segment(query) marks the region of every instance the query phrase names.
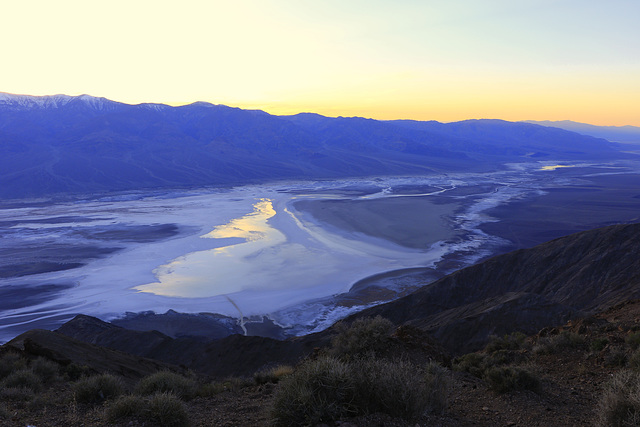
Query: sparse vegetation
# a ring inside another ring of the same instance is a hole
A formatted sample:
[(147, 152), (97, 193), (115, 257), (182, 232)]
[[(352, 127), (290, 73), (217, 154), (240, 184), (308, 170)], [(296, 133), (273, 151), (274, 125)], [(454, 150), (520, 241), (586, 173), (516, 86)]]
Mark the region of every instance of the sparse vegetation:
[(17, 354), (12, 352), (6, 352), (0, 359), (0, 381), (6, 377), (14, 371), (26, 368), (26, 361)]
[(10, 416), (10, 415), (9, 411), (4, 404), (0, 403), (0, 420), (7, 420)]
[(41, 379), (43, 383), (48, 384), (59, 380), (59, 376), (60, 368), (58, 364), (49, 360), (40, 357), (31, 362), (30, 366), (34, 373)]
[(539, 391), (540, 386), (540, 382), (536, 375), (529, 369), (519, 366), (501, 366), (486, 369), (483, 376), (490, 389), (499, 393), (504, 393), (517, 390), (530, 390), (535, 392)]
[(272, 413), (275, 425), (282, 426), (314, 425), (324, 422), (328, 422), (358, 413), (352, 403), (355, 392), (355, 385), (348, 364), (333, 357), (322, 357), (316, 360), (309, 361), (299, 366), (294, 373), (282, 381), (277, 392)]
[(523, 333), (519, 332), (515, 332), (501, 337), (495, 336), (490, 337), (489, 343), (485, 346), (485, 352), (492, 353), (501, 350), (517, 350), (523, 347), (526, 337)]
[(151, 395), (165, 392), (174, 394), (177, 397), (184, 400), (189, 400), (195, 396), (198, 388), (196, 381), (175, 373), (167, 371), (161, 371), (144, 378), (139, 382), (135, 389), (135, 393), (142, 395)]
[(608, 345), (609, 341), (607, 338), (601, 337), (599, 337), (590, 342), (590, 349), (593, 351), (601, 351)]
[(136, 420), (146, 424), (154, 425), (164, 427), (182, 427), (190, 424), (187, 410), (183, 402), (176, 396), (171, 393), (157, 393), (149, 397), (144, 397), (137, 395), (133, 395), (121, 396), (110, 404), (106, 410), (106, 418), (111, 423), (129, 420)]
[(615, 367), (622, 367), (626, 365), (628, 358), (626, 353), (624, 349), (620, 346), (616, 346), (611, 348), (609, 352), (605, 357), (604, 361), (606, 366)]
[(144, 397), (137, 395), (125, 395), (119, 397), (106, 407), (106, 414), (107, 420), (112, 423), (122, 420), (140, 417), (143, 413), (146, 407), (146, 403)]
[(568, 331), (564, 331), (559, 334), (553, 336), (540, 338), (532, 350), (533, 350), (534, 354), (556, 354), (567, 349), (574, 349), (584, 345), (584, 337), (576, 333)]
[(73, 387), (75, 400), (80, 403), (85, 403), (94, 404), (101, 403), (107, 400), (115, 398), (123, 394), (125, 389), (123, 381), (119, 378), (109, 374), (103, 374), (90, 377), (84, 378), (75, 383)]
[(346, 417), (379, 412), (409, 420), (414, 418), (428, 411), (440, 413), (446, 408), (449, 383), (448, 371), (432, 363), (423, 370), (408, 362), (369, 358), (362, 358), (346, 362), (330, 356), (326, 356), (305, 363), (300, 366), (280, 384), (274, 403), (273, 416), (276, 425), (312, 425), (334, 421)]
[(277, 383), (284, 377), (293, 373), (293, 367), (286, 365), (279, 365), (274, 367), (273, 367), (259, 371), (254, 374), (254, 379), (256, 384)]
[(636, 372), (626, 370), (616, 373), (603, 392), (598, 409), (598, 414), (597, 425), (600, 427), (613, 427), (634, 426), (640, 424), (640, 375)]
[(332, 341), (332, 347), (331, 351), (332, 355), (343, 358), (351, 358), (361, 356), (366, 354), (371, 355), (384, 348), (387, 341), (394, 330), (394, 326), (392, 322), (380, 316), (373, 318), (364, 318), (356, 319), (350, 326), (343, 322), (338, 325), (338, 333)]
[(0, 390), (0, 399), (3, 401), (28, 401), (32, 400), (35, 396), (34, 390), (24, 387), (2, 387)]
[(147, 414), (149, 421), (163, 427), (178, 427), (186, 426), (190, 425), (188, 413), (183, 402), (177, 397), (170, 393), (159, 393), (152, 396), (148, 403)]
[(32, 370), (28, 369), (21, 369), (11, 373), (2, 380), (0, 386), (4, 388), (25, 388), (35, 392), (39, 391), (42, 387), (42, 381)]
[(631, 333), (625, 337), (625, 341), (627, 345), (628, 345), (634, 350), (638, 349), (640, 345), (640, 332), (635, 332)]
[(640, 348), (632, 353), (628, 360), (628, 367), (633, 370), (636, 371), (640, 372)]

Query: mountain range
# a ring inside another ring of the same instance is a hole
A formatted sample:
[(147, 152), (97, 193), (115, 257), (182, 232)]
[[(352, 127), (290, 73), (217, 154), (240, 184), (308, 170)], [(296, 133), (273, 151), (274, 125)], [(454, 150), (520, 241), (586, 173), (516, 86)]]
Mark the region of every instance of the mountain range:
[(640, 143), (640, 127), (632, 126), (598, 126), (566, 120), (562, 121), (526, 121), (526, 123), (538, 124), (543, 126), (559, 128), (582, 134), (606, 139), (610, 141), (625, 143)]
[(332, 118), (309, 113), (286, 116), (274, 116), (262, 111), (246, 110), (200, 102), (178, 107), (156, 104), (131, 105), (85, 95), (75, 96), (58, 95), (38, 97), (0, 93), (0, 198), (36, 197), (64, 193), (90, 193), (129, 190), (232, 185), (286, 179), (321, 179), (326, 178), (424, 174), (439, 172), (492, 170), (507, 162), (619, 158), (624, 156), (619, 144), (569, 131), (527, 123), (516, 123), (497, 120), (474, 120), (452, 123), (426, 122), (402, 120), (384, 121), (360, 118)]

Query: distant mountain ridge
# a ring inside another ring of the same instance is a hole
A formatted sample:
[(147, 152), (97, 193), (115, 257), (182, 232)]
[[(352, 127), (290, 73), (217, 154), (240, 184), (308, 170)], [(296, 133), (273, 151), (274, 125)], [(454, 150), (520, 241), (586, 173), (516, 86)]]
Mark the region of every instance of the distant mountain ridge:
[(436, 122), (386, 121), (358, 118), (331, 118), (309, 113), (290, 116), (274, 116), (262, 111), (240, 109), (200, 102), (178, 107), (155, 104), (130, 105), (86, 95), (74, 96), (59, 95), (38, 97), (0, 93), (0, 198), (36, 197), (64, 193), (91, 193), (128, 190), (245, 184), (283, 179), (326, 179), (348, 177), (427, 174), (435, 172), (494, 170), (506, 162), (548, 159), (559, 160), (618, 158), (624, 155), (616, 144), (558, 129), (523, 123), (514, 123), (496, 120), (476, 120), (445, 124)]
[(548, 127), (553, 127), (562, 129), (587, 135), (606, 139), (610, 141), (617, 142), (640, 143), (640, 127), (630, 126), (598, 126), (566, 120), (562, 121), (524, 121), (527, 123), (536, 124)]

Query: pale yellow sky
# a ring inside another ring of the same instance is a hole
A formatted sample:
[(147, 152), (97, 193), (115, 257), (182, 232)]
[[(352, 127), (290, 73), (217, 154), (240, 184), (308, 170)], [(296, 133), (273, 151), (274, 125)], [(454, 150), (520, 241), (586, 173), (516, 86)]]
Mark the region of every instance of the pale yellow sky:
[(601, 125), (640, 125), (640, 27), (636, 22), (640, 12), (638, 0), (484, 0), (311, 1), (307, 0), (184, 0), (178, 1), (119, 0), (103, 1), (83, 0), (0, 0), (2, 51), (0, 73), (0, 91), (30, 95), (89, 94), (128, 103), (155, 102), (178, 105), (199, 101), (265, 110), (276, 115), (307, 111), (332, 116), (361, 116), (382, 119), (406, 119), (452, 121), (473, 118), (499, 118), (509, 120), (572, 120)]

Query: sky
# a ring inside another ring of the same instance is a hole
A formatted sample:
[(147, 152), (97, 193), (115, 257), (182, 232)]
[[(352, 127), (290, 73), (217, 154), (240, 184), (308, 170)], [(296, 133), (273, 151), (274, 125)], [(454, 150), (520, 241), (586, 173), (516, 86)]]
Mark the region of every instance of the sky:
[(507, 120), (571, 120), (599, 125), (640, 125), (640, 0), (223, 0), (109, 0), (0, 0), (0, 41), (0, 92), (34, 95), (87, 94), (132, 104), (151, 102), (179, 105), (202, 101), (281, 114), (313, 112), (329, 116), (358, 116), (379, 119), (403, 119), (450, 121), (479, 118), (497, 118)]

